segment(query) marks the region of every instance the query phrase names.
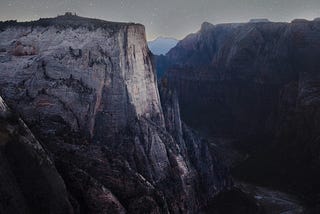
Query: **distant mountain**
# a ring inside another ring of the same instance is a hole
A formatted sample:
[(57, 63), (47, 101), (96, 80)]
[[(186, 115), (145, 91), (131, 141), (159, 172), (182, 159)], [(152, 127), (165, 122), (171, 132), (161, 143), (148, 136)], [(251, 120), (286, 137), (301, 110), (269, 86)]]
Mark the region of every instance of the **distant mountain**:
[(153, 54), (158, 55), (164, 55), (168, 53), (173, 47), (175, 47), (178, 42), (178, 40), (173, 38), (158, 37), (158, 38), (152, 41), (149, 41), (148, 44), (149, 48)]
[(265, 18), (260, 18), (262, 19), (250, 19), (249, 23), (266, 23), (271, 22), (269, 20)]

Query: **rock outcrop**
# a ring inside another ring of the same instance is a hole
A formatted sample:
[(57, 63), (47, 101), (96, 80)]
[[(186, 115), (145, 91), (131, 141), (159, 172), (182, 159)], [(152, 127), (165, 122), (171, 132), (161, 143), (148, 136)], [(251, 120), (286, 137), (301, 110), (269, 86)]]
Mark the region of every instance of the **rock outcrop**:
[(35, 138), (24, 122), (16, 115), (11, 112), (0, 96), (0, 161), (0, 213), (19, 213), (23, 214), (32, 213), (73, 213), (73, 209), (69, 201), (69, 197), (63, 179), (62, 179), (49, 155)]
[[(11, 108), (21, 116), (39, 140), (52, 155), (57, 168), (65, 182), (75, 213), (151, 213), (197, 213), (216, 194), (230, 184), (226, 171), (220, 164), (216, 157), (211, 157), (206, 144), (185, 125), (182, 125), (176, 99), (171, 111), (163, 112), (151, 55), (146, 42), (144, 26), (137, 24), (116, 23), (84, 18), (72, 15), (67, 15), (27, 23), (7, 22), (0, 23), (0, 84), (1, 94)], [(175, 118), (174, 123), (168, 117)]]
[[(316, 21), (297, 20), (290, 23), (251, 23), (212, 25), (208, 23), (203, 24), (200, 31), (195, 34), (191, 34), (181, 41), (165, 57), (166, 74), (163, 81), (167, 82), (168, 87), (176, 91), (180, 102), (182, 118), (193, 127), (215, 137), (226, 137), (236, 139), (240, 148), (253, 154), (261, 149), (259, 161), (255, 159), (250, 162), (251, 166), (249, 173), (259, 177), (258, 181), (268, 185), (277, 183), (282, 188), (292, 191), (297, 191), (307, 197), (315, 199), (320, 190), (318, 183), (319, 177), (319, 112), (319, 103), (320, 95), (319, 91), (320, 45), (320, 24)], [(245, 169), (241, 168), (239, 174), (245, 175)]]

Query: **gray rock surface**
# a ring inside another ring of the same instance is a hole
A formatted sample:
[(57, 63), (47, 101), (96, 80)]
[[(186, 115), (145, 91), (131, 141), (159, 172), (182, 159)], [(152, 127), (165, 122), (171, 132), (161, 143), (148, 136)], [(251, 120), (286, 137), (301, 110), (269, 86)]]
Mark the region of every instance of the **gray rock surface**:
[[(171, 113), (163, 114), (156, 78), (150, 51), (147, 46), (144, 27), (138, 24), (115, 23), (89, 19), (70, 15), (49, 19), (44, 19), (28, 23), (4, 22), (0, 24), (0, 59), (0, 85), (1, 93), (8, 105), (21, 115), (36, 136), (52, 154), (57, 167), (63, 178), (71, 196), (70, 200), (76, 213), (104, 213), (110, 209), (114, 213), (198, 213), (214, 195), (230, 184), (226, 171), (208, 152), (207, 146), (195, 134), (182, 124), (177, 107), (177, 99)], [(174, 123), (169, 117), (175, 118)]]
[(27, 127), (24, 122), (9, 110), (1, 97), (0, 98), (0, 186), (0, 213), (19, 213), (23, 214), (28, 213), (73, 213), (73, 209), (69, 200), (69, 196), (67, 192), (65, 184), (49, 155)]

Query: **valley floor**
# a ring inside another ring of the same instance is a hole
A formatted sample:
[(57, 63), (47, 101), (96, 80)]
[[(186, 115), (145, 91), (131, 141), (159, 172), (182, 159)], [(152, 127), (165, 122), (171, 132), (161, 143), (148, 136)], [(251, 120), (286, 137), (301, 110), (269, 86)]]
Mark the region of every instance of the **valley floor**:
[[(246, 195), (247, 196), (242, 195), (242, 197), (249, 199), (251, 202), (256, 204), (258, 209), (252, 212), (252, 213), (281, 214), (301, 214), (307, 212), (304, 208), (303, 203), (297, 196), (284, 192), (275, 188), (267, 187), (257, 184), (238, 178), (238, 176), (233, 176), (235, 187), (237, 190)], [(232, 169), (237, 168), (238, 165), (246, 161), (250, 156), (250, 154), (235, 148), (238, 142), (234, 139), (228, 138), (209, 138), (208, 145), (212, 152), (219, 154), (220, 158), (224, 160), (224, 162), (228, 168)], [(231, 199), (227, 196), (227, 200), (232, 202), (239, 199)], [(247, 171), (239, 170), (246, 174)], [(253, 206), (251, 204), (249, 207)]]
[(240, 189), (245, 193), (255, 198), (259, 206), (263, 207), (265, 213), (270, 214), (300, 214), (304, 213), (304, 209), (299, 200), (293, 196), (276, 190), (271, 189), (250, 184), (237, 181), (236, 180), (235, 185), (235, 186)]

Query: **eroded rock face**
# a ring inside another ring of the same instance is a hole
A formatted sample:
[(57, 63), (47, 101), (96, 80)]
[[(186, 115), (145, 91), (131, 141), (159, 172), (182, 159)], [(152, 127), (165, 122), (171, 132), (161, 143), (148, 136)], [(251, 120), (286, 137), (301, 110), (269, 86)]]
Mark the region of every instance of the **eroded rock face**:
[(57, 171), (54, 164), (48, 154), (27, 127), (24, 122), (11, 112), (0, 96), (0, 158), (1, 162), (0, 167), (0, 212), (3, 213), (66, 213), (73, 213), (73, 209), (69, 201), (69, 197), (63, 180)]
[[(26, 46), (31, 45), (36, 46), (39, 54), (30, 57), (21, 55), (13, 56), (10, 62), (1, 63), (3, 80), (1, 84), (20, 84), (16, 89), (20, 96), (14, 99), (26, 102), (21, 105), (25, 108), (25, 103), (29, 103), (28, 99), (33, 101), (29, 108), (39, 107), (38, 113), (44, 113), (44, 117), (56, 116), (59, 109), (67, 109), (59, 115), (65, 123), (70, 125), (69, 129), (76, 132), (82, 131), (87, 132), (88, 138), (100, 140), (99, 131), (104, 130), (112, 135), (122, 129), (137, 116), (147, 118), (163, 124), (162, 114), (152, 64), (149, 57), (149, 51), (145, 43), (144, 27), (140, 25), (125, 25), (116, 32), (108, 28), (100, 28), (94, 31), (90, 31), (86, 28), (68, 29), (62, 31), (59, 27), (54, 26), (45, 28), (39, 26), (31, 27), (18, 26), (6, 29), (1, 35), (1, 46), (9, 50), (2, 55), (12, 55), (10, 49), (16, 50), (16, 43)], [(2, 87), (5, 95), (13, 92), (9, 87)], [(28, 121), (32, 121), (35, 116), (33, 112), (29, 119), (25, 116)]]
[[(166, 127), (169, 133), (173, 136), (175, 141), (178, 145), (181, 155), (182, 156), (177, 158), (177, 170), (181, 173), (183, 180), (182, 184), (185, 185), (188, 194), (193, 195), (202, 200), (196, 202), (206, 204), (217, 194), (219, 189), (225, 189), (223, 188), (232, 186), (231, 180), (228, 177), (228, 172), (219, 159), (217, 154), (210, 155), (206, 140), (200, 137), (200, 135), (186, 125), (180, 118), (180, 107), (177, 95), (175, 91), (168, 88), (164, 82), (161, 82), (159, 87), (164, 114)], [(199, 186), (199, 191), (194, 191), (193, 185)], [(194, 169), (192, 174), (188, 173), (191, 165)], [(192, 209), (190, 205), (188, 210)], [(197, 180), (195, 182), (191, 180)], [(186, 160), (184, 164), (184, 160)]]
[[(319, 132), (319, 76), (320, 24), (316, 21), (296, 21), (290, 23), (256, 23), (213, 25), (205, 22), (199, 32), (188, 36), (166, 55), (166, 60), (167, 72), (164, 80), (171, 89), (176, 91), (180, 102), (182, 118), (193, 127), (197, 128), (213, 137), (230, 137), (244, 143), (246, 151), (258, 148), (263, 150), (260, 160), (254, 160), (250, 163), (256, 167), (251, 168), (249, 174), (256, 171), (260, 175), (259, 180), (266, 184), (281, 182), (281, 187), (297, 190), (306, 194), (320, 192), (317, 180), (319, 176), (319, 150), (318, 146)], [(270, 153), (266, 153), (266, 148), (272, 147)], [(269, 161), (270, 165), (261, 165)], [(239, 173), (245, 173), (243, 168)]]
[[(63, 16), (52, 19), (45, 19), (29, 23), (1, 23), (0, 46), (3, 50), (0, 54), (4, 59), (0, 64), (0, 86), (2, 95), (11, 107), (18, 112), (45, 146), (53, 155), (56, 165), (66, 184), (75, 212), (86, 213), (105, 213), (109, 208), (115, 213), (196, 213), (217, 193), (230, 184), (226, 171), (218, 162), (207, 153), (208, 148), (197, 135), (182, 125), (176, 104), (170, 116), (177, 120), (173, 125), (163, 113), (154, 68), (146, 42), (144, 27), (138, 24), (113, 23), (72, 16)], [(18, 43), (28, 47), (35, 47), (35, 54), (14, 55), (12, 51)], [(171, 130), (179, 130), (176, 134)]]

